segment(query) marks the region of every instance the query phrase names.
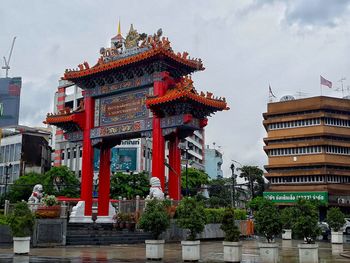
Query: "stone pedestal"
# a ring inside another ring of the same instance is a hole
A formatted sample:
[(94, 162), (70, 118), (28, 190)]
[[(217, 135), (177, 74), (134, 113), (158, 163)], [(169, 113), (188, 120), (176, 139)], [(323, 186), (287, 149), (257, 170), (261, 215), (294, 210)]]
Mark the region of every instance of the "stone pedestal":
[(30, 250), (30, 241), (31, 237), (13, 237), (13, 250), (15, 254), (28, 254)]
[(155, 260), (159, 260), (163, 259), (164, 255), (164, 245), (165, 241), (163, 240), (145, 240), (146, 248), (146, 259)]
[(76, 206), (74, 206), (70, 215), (69, 222), (72, 223), (93, 223), (91, 216), (85, 216), (85, 201), (79, 201)]
[(333, 244), (331, 245), (332, 251), (332, 255), (338, 255), (342, 253), (343, 253), (343, 244)]
[(318, 263), (318, 244), (298, 244), (299, 252), (299, 262), (302, 263)]
[(196, 241), (181, 241), (182, 249), (182, 257), (183, 261), (199, 261), (200, 259), (200, 241), (198, 240)]
[(278, 261), (279, 254), (278, 251), (278, 244), (274, 243), (259, 243), (260, 256), (263, 263), (277, 263)]
[(336, 231), (331, 231), (331, 243), (334, 244), (343, 244), (343, 233), (340, 231), (334, 232)]
[(282, 235), (282, 239), (285, 240), (291, 240), (292, 238), (292, 230), (290, 229), (283, 229)]
[(224, 250), (224, 262), (234, 262), (238, 263), (241, 262), (242, 258), (242, 242), (229, 242), (225, 241), (223, 242)]
[(115, 208), (112, 205), (110, 201), (109, 204), (109, 212), (108, 216), (97, 216), (96, 224), (97, 223), (112, 223), (114, 222), (113, 218), (116, 214)]

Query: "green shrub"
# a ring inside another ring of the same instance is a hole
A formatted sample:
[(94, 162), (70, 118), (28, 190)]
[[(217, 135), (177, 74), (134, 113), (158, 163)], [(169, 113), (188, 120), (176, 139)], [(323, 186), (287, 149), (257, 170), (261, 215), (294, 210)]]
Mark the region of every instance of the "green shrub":
[(0, 225), (8, 225), (7, 218), (7, 217), (2, 214), (0, 214)]
[(275, 236), (281, 233), (282, 229), (282, 225), (281, 220), (278, 209), (277, 208), (273, 203), (273, 202), (265, 199), (266, 203), (265, 201), (257, 206), (258, 209), (255, 214), (255, 223), (258, 233), (263, 234), (269, 243), (274, 241)]
[(304, 240), (308, 243), (314, 243), (316, 238), (321, 232), (318, 226), (318, 211), (316, 207), (313, 203), (309, 201), (304, 199), (299, 199), (295, 207), (295, 221), (292, 226), (293, 232), (299, 236), (304, 237)]
[(240, 232), (236, 224), (235, 223), (235, 213), (234, 209), (230, 208), (226, 208), (223, 216), (221, 228), (225, 233), (225, 241), (234, 242), (239, 242)]
[(203, 231), (206, 221), (204, 209), (202, 202), (198, 202), (193, 198), (187, 197), (182, 199), (179, 205), (176, 210), (177, 216), (176, 224), (180, 227), (184, 229), (188, 229), (190, 233), (188, 239), (191, 240), (195, 240), (197, 234)]
[[(204, 210), (206, 219), (206, 223), (209, 224), (221, 223), (222, 222), (225, 211), (225, 208), (205, 208)], [(234, 212), (235, 216), (235, 220), (245, 220), (246, 218), (246, 211), (242, 209), (235, 209)]]
[(281, 220), (283, 229), (291, 229), (293, 224), (295, 215), (294, 208), (295, 207), (288, 207), (283, 209), (280, 212), (281, 216)]
[(47, 195), (43, 197), (42, 200), (43, 204), (46, 206), (53, 206), (58, 205), (58, 203), (57, 198), (53, 195)]
[(31, 236), (33, 230), (34, 224), (34, 217), (28, 206), (26, 202), (22, 202), (15, 204), (14, 209), (10, 215), (8, 217), (8, 224), (10, 227), (13, 236), (16, 237), (24, 237)]
[(154, 199), (148, 202), (145, 210), (140, 219), (139, 223), (139, 227), (144, 230), (152, 233), (154, 239), (158, 239), (161, 233), (165, 231), (169, 226), (170, 225), (170, 221), (169, 216), (166, 209), (166, 204), (163, 202), (156, 199)]
[(338, 207), (331, 207), (327, 212), (327, 221), (331, 229), (336, 232), (340, 230), (343, 226), (345, 223), (344, 215), (340, 210)]
[(235, 220), (246, 220), (247, 218), (247, 214), (246, 210), (242, 209), (235, 209), (234, 212)]

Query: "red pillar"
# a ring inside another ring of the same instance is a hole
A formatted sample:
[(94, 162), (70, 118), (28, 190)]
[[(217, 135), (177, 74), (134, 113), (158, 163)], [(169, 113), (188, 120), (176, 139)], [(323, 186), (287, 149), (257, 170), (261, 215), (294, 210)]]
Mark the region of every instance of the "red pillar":
[(93, 127), (93, 123), (94, 117), (93, 119), (94, 109), (94, 99), (88, 96), (84, 98), (85, 118), (85, 125), (83, 133), (83, 143), (82, 164), (82, 168), (81, 191), (81, 198), (85, 203), (85, 216), (90, 216), (92, 213), (92, 202), (93, 180), (93, 161), (94, 153), (90, 137), (90, 131)]
[(178, 149), (179, 140), (177, 136), (175, 135), (174, 137), (170, 139), (169, 144), (169, 164), (171, 168), (175, 171), (169, 170), (168, 189), (169, 194), (170, 198), (174, 199), (175, 200), (180, 200), (181, 198), (181, 153), (179, 147)]
[(102, 146), (100, 152), (100, 162), (99, 175), (98, 208), (98, 216), (108, 216), (109, 212), (110, 189), (110, 152), (111, 154), (110, 148), (106, 146)]
[[(153, 116), (153, 120), (152, 149), (152, 176), (157, 177), (160, 179), (162, 189), (164, 192), (165, 186), (165, 164), (164, 166), (165, 158), (165, 142), (160, 125), (160, 118)], [(167, 80), (165, 78), (169, 76), (169, 73), (166, 72), (160, 72), (158, 77), (160, 78), (154, 81), (154, 88), (153, 92), (155, 96), (163, 96), (167, 90), (168, 84)]]

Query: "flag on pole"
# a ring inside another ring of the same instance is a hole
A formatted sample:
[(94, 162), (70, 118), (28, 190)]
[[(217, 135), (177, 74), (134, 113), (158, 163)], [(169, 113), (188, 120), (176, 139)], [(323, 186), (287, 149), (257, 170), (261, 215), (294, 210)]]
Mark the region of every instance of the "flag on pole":
[(269, 85), (269, 95), (272, 97), (276, 98), (277, 97), (273, 94), (270, 84)]
[(320, 84), (329, 87), (327, 88), (332, 88), (332, 82), (324, 78), (320, 75)]

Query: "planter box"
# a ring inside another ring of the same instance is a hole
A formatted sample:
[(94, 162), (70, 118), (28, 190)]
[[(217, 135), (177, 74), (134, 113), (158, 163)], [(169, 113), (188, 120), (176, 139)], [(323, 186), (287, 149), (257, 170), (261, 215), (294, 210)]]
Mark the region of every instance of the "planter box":
[(158, 260), (163, 259), (164, 255), (164, 245), (165, 241), (163, 240), (145, 240), (146, 248), (146, 259), (154, 260)]
[(341, 231), (335, 232), (336, 231), (331, 231), (331, 243), (334, 244), (343, 244), (343, 233)]
[(182, 257), (183, 261), (199, 261), (200, 259), (200, 241), (198, 240), (196, 241), (181, 241), (182, 249)]
[(40, 206), (37, 208), (35, 213), (37, 217), (42, 218), (56, 218), (60, 217), (61, 208), (60, 205), (55, 205), (57, 206)]
[(282, 235), (282, 239), (285, 240), (291, 240), (292, 238), (292, 230), (290, 229), (283, 229)]
[(224, 250), (224, 261), (227, 262), (241, 262), (242, 258), (242, 242), (229, 242), (225, 241), (223, 242)]
[(259, 243), (260, 256), (263, 263), (277, 263), (278, 261), (279, 253), (278, 248), (278, 244), (276, 243)]
[(299, 262), (302, 263), (318, 263), (318, 244), (298, 244), (299, 252)]
[(31, 237), (13, 237), (13, 249), (15, 254), (28, 254), (30, 250), (30, 241)]

